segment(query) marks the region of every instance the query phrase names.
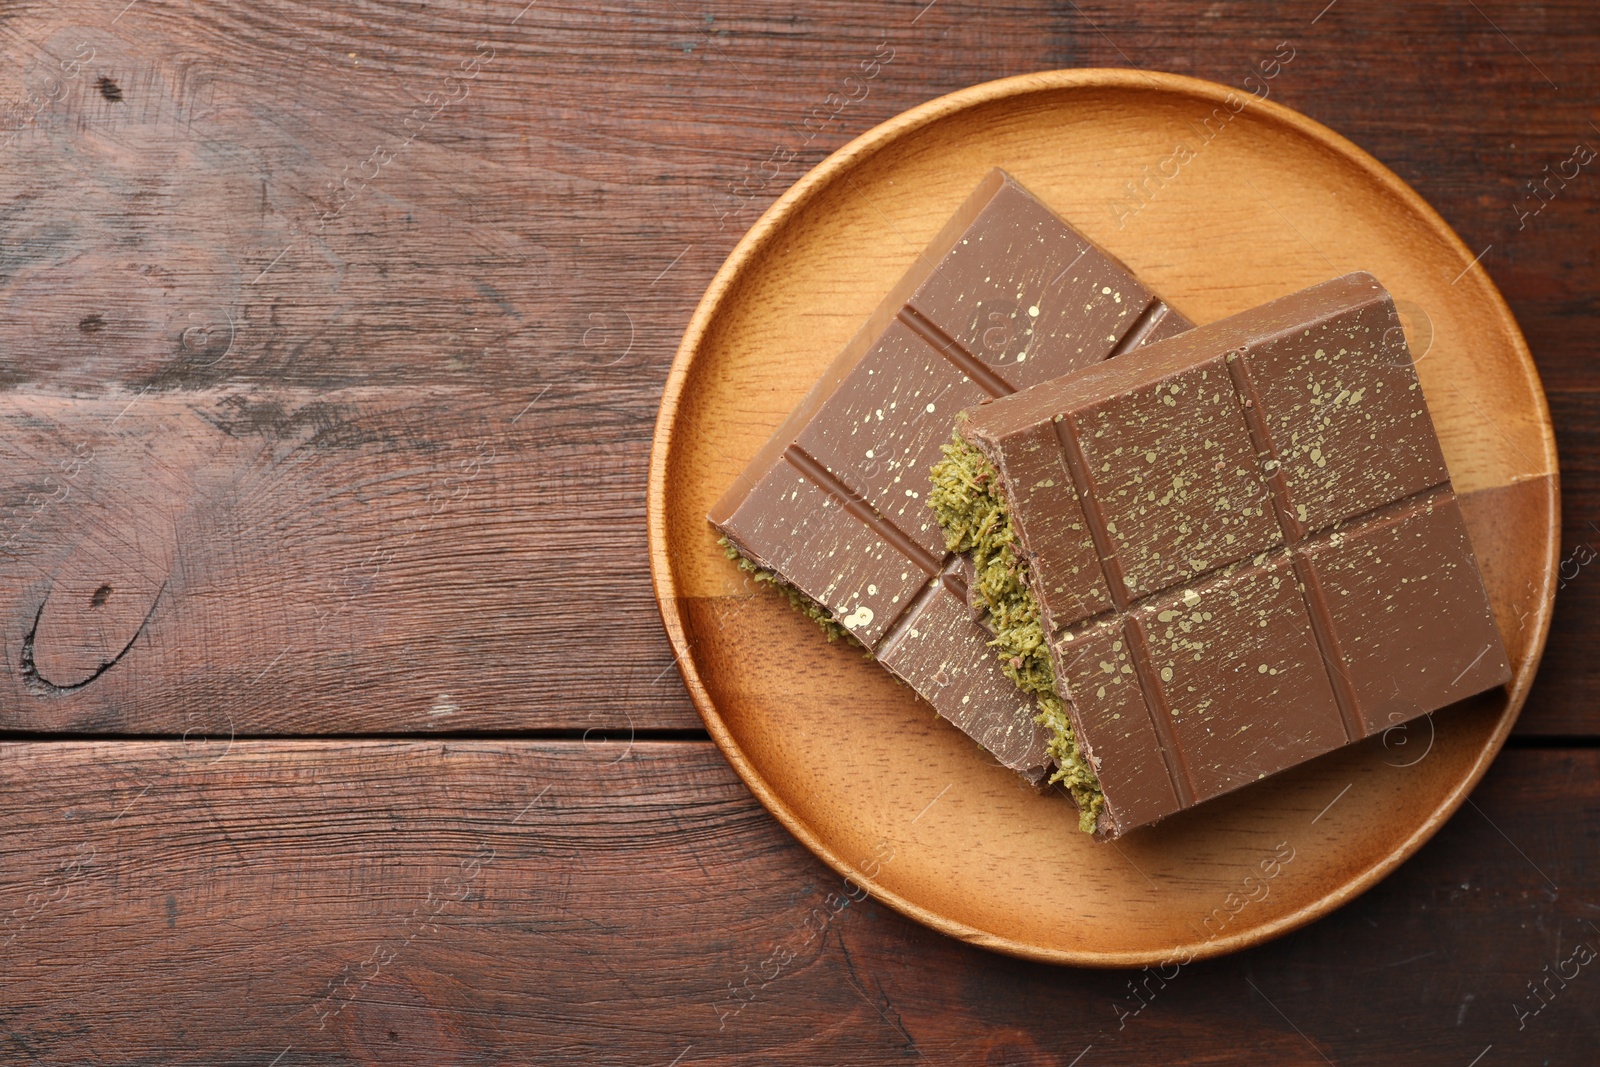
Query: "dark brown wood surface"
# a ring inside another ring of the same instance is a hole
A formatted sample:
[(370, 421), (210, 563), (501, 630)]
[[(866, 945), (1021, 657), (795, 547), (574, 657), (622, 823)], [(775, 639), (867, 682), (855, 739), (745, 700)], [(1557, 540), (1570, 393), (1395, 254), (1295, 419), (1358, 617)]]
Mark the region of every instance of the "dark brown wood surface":
[[(783, 836), (708, 742), (570, 745), (547, 741), (65, 743), (37, 752), (0, 749), (8, 763), (26, 754), (28, 771), (0, 789), (9, 817), (2, 862), (32, 901), (6, 918), (0, 1047), (5, 1061), (62, 1064), (560, 1063), (933, 1064), (1079, 1064), (1386, 1063), (1461, 1065), (1491, 1043), (1503, 1063), (1582, 1063), (1600, 1019), (1587, 965), (1564, 988), (1552, 978), (1544, 1008), (1528, 991), (1584, 944), (1600, 948), (1591, 896), (1597, 866), (1572, 826), (1600, 819), (1600, 760), (1594, 752), (1508, 751), (1473, 803), (1410, 863), (1356, 904), (1300, 932), (1238, 957), (1136, 972), (1077, 970), (1016, 962), (929, 931), (871, 902)], [(1567, 821), (1548, 821), (1552, 792), (1560, 791)]]
[[(1590, 3), (1020, 3), (486, 2), (306, 4), (22, 0), (0, 6), (0, 723), (0, 1063), (1093, 1063), (1590, 1064), (1600, 1017), (1597, 839), (1600, 714), (1600, 307), (1600, 15)], [(1564, 579), (1543, 669), (1515, 735), (1469, 805), (1399, 873), (1333, 916), (1261, 949), (1160, 975), (1042, 968), (966, 947), (860, 901), (767, 817), (700, 732), (650, 596), (643, 518), (647, 448), (666, 367), (701, 291), (742, 231), (795, 177), (856, 134), (929, 97), (1002, 75), (1066, 66), (1140, 66), (1240, 85), (1287, 43), (1293, 55), (1272, 81), (1272, 96), (1347, 135), (1414, 184), (1477, 251), (1516, 313), (1543, 374), (1562, 452)]]

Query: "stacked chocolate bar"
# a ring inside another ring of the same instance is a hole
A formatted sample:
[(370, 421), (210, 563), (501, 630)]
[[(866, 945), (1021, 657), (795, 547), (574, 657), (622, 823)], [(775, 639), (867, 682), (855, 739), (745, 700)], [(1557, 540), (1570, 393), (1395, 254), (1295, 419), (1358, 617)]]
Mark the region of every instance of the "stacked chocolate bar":
[(1001, 762), (1035, 783), (1062, 782), (1079, 806), (1082, 828), (1110, 838), (1508, 680), (1509, 668), (1392, 301), (1371, 275), (1353, 274), (1198, 329), (998, 169), (984, 180), (709, 516), (741, 564), (780, 585), (827, 628), (844, 631)]

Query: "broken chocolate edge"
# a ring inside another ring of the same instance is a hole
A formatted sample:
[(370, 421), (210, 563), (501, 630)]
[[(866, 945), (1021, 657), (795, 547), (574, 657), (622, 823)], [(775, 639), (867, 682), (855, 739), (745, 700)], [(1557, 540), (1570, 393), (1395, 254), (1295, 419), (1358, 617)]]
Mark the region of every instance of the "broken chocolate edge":
[(1022, 691), (1033, 696), (1040, 711), (1034, 720), (1051, 732), (1048, 753), (1057, 765), (1048, 782), (1064, 785), (1079, 809), (1079, 829), (1094, 834), (1106, 801), (1097, 778), (1081, 748), (1066, 705), (1058, 691), (1041, 612), (1003, 496), (996, 492), (1000, 475), (988, 458), (958, 434), (943, 449), (945, 459), (933, 467), (929, 505), (935, 512), (951, 552), (967, 554), (977, 573), (972, 587), (988, 610), (993, 647), (1003, 673)]

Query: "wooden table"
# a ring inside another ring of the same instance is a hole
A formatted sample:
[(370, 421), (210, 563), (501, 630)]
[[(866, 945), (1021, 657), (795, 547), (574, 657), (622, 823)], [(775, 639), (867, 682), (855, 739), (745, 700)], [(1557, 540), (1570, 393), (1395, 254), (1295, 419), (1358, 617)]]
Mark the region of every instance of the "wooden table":
[[(1359, 1064), (1591, 1064), (1600, 1015), (1600, 862), (1600, 642), (1599, 229), (1600, 15), (1590, 3), (1144, 3), (825, 3), (392, 0), (346, 4), (19, 0), (0, 9), (0, 235), (0, 812), (0, 1062), (66, 1064), (620, 1063)], [(1056, 67), (1137, 65), (1237, 83), (1288, 45), (1273, 96), (1348, 135), (1414, 184), (1482, 255), (1520, 320), (1544, 377), (1563, 452), (1565, 579), (1540, 680), (1511, 742), (1466, 808), (1398, 874), (1335, 915), (1258, 950), (1161, 973), (1057, 970), (972, 949), (843, 893), (844, 885), (765, 814), (708, 741), (682, 687), (651, 596), (644, 540), (644, 474), (655, 409), (676, 342), (710, 276), (745, 228), (795, 177), (856, 134), (929, 97), (1003, 75)], [(877, 56), (864, 98), (839, 86)]]

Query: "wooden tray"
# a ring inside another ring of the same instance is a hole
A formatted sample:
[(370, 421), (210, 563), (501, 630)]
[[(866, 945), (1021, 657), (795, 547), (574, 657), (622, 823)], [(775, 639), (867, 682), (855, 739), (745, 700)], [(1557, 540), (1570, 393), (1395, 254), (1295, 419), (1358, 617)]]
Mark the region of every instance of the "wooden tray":
[[(919, 106), (854, 140), (796, 183), (749, 231), (714, 278), (683, 339), (664, 392), (649, 476), (649, 538), (656, 594), (687, 685), (715, 741), (766, 808), (824, 861), (906, 915), (970, 942), (1035, 960), (1124, 967), (1212, 956), (1260, 942), (1321, 916), (1371, 886), (1421, 846), (1461, 804), (1501, 746), (1526, 696), (1547, 634), (1558, 548), (1557, 460), (1546, 404), (1528, 349), (1507, 307), (1472, 252), (1414, 191), (1361, 149), (1299, 113), (1208, 82), (1173, 75), (1089, 69), (1021, 76), (974, 87)], [(1208, 322), (1353, 269), (1369, 269), (1395, 294), (1515, 670), (1513, 684), (1106, 845), (1077, 832), (1069, 800), (1034, 794), (858, 651), (827, 643), (777, 595), (755, 590), (721, 554), (704, 514), (967, 193), (998, 164), (1197, 322)]]

